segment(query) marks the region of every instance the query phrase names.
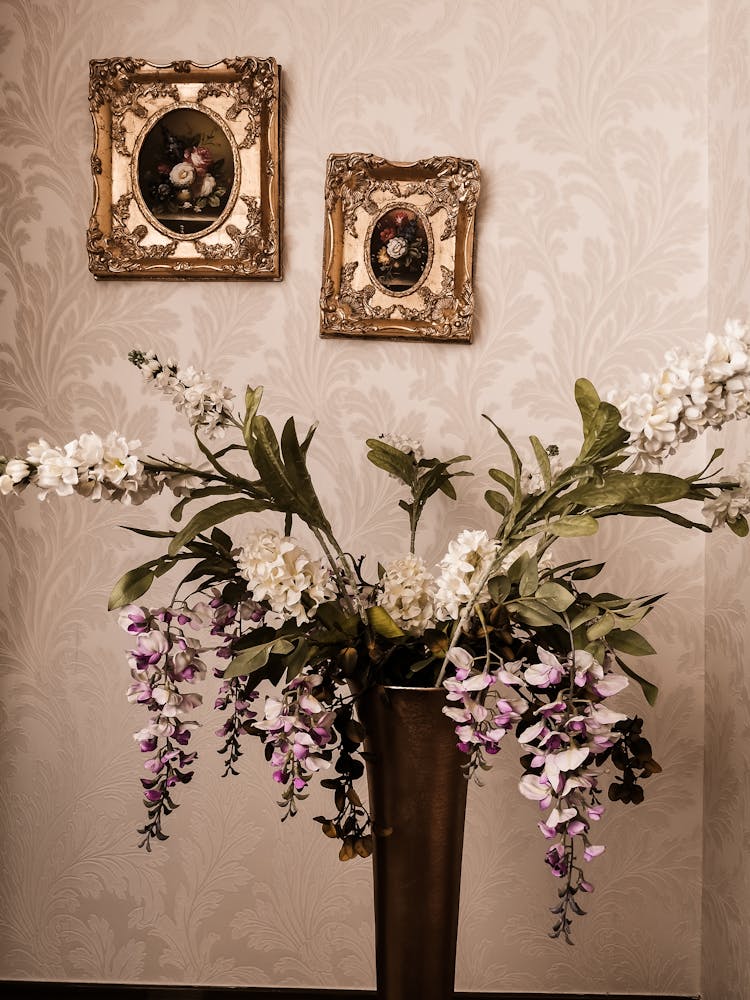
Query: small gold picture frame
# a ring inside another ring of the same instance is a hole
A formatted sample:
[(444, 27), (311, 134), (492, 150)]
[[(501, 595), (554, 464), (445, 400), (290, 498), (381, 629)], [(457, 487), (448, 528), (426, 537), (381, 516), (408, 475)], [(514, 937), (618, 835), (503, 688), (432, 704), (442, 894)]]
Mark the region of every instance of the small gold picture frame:
[(480, 187), (479, 165), (475, 160), (452, 157), (436, 157), (406, 163), (392, 162), (368, 153), (332, 154), (328, 157), (325, 187), (326, 220), (319, 334), (323, 337), (358, 337), (472, 342), (473, 299), (472, 276), (475, 214)]
[(236, 57), (205, 66), (186, 60), (158, 66), (133, 57), (91, 60), (89, 99), (94, 128), (94, 146), (91, 162), (94, 185), (94, 204), (87, 237), (89, 268), (95, 278), (200, 279), (281, 279), (281, 69), (273, 58)]

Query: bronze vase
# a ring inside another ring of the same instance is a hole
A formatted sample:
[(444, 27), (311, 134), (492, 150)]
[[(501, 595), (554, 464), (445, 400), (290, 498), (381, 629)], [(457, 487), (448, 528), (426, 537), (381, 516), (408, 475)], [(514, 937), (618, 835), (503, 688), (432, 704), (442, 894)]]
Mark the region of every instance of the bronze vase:
[(446, 692), (436, 688), (374, 687), (363, 694), (358, 711), (366, 730), (367, 772), (371, 814), (377, 829), (392, 831), (386, 835), (375, 835), (373, 860), (377, 987), (379, 1000), (453, 1000), (462, 855), (467, 785), (461, 764), (465, 758), (457, 748), (453, 723), (442, 713)]

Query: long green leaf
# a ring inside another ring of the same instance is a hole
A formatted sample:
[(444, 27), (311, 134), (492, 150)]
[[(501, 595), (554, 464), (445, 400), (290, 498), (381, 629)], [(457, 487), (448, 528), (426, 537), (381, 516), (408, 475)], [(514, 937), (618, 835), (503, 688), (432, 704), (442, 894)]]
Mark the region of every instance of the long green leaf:
[(655, 505), (677, 501), (691, 495), (691, 484), (682, 478), (662, 473), (645, 473), (635, 474), (614, 470), (608, 472), (602, 483), (588, 483), (563, 494), (564, 502), (586, 507), (600, 507), (625, 503), (633, 503)]
[[(297, 436), (294, 418), (290, 417), (283, 428), (281, 442), (281, 448), (287, 475), (293, 485), (298, 500), (309, 513), (308, 524), (330, 531), (330, 525), (323, 511), (306, 464), (305, 453), (302, 449)], [(314, 427), (308, 435), (308, 445), (314, 431)]]
[(197, 535), (205, 530), (236, 516), (246, 513), (255, 513), (267, 509), (268, 505), (263, 501), (246, 498), (239, 498), (234, 500), (224, 501), (204, 509), (195, 515), (191, 520), (173, 539), (168, 548), (169, 555), (176, 555), (185, 543), (189, 542)]
[(559, 537), (579, 537), (592, 535), (598, 531), (598, 525), (596, 520), (588, 514), (581, 514), (579, 515), (568, 515), (551, 522), (547, 526), (547, 530), (551, 533)]
[(641, 676), (624, 662), (619, 656), (615, 656), (616, 661), (626, 675), (637, 682), (640, 686), (649, 705), (653, 707), (656, 703), (659, 691), (658, 687)]
[(287, 640), (278, 638), (271, 641), (245, 650), (237, 654), (231, 661), (223, 675), (225, 679), (248, 675), (254, 675), (268, 664), (269, 658), (272, 654), (283, 656), (292, 652), (293, 644)]
[(530, 439), (540, 471), (542, 475), (545, 491), (550, 489), (552, 477), (551, 472), (551, 467), (548, 454), (538, 438), (534, 435), (530, 435)]
[(397, 638), (403, 636), (404, 633), (383, 608), (378, 606), (367, 607), (367, 616), (370, 625), (375, 632), (387, 638)]
[(588, 379), (580, 378), (576, 380), (574, 389), (575, 399), (581, 414), (584, 437), (588, 434), (601, 401), (599, 396), (593, 384)]
[(633, 630), (612, 629), (607, 635), (607, 642), (612, 648), (631, 655), (642, 656), (655, 655), (656, 651), (646, 638), (639, 633)]
[(152, 561), (134, 568), (123, 574), (112, 589), (108, 602), (108, 610), (112, 611), (132, 603), (148, 591), (153, 582), (155, 575), (154, 569), (156, 561)]

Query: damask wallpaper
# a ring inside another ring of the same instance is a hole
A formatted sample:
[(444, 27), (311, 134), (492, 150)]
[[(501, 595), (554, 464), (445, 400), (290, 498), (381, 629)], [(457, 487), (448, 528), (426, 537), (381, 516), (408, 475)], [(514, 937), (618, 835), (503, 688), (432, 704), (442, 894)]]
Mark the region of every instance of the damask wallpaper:
[[(748, 7), (745, 0), (369, 0), (196, 0), (188, 6), (177, 0), (0, 0), (0, 272), (0, 452), (10, 454), (38, 436), (60, 444), (85, 430), (117, 429), (156, 452), (190, 455), (191, 439), (180, 418), (146, 389), (125, 356), (137, 345), (210, 370), (240, 393), (246, 384), (265, 385), (268, 416), (320, 421), (311, 464), (340, 538), (362, 555), (399, 553), (406, 544), (392, 484), (365, 461), (364, 438), (388, 431), (423, 438), (428, 452), (474, 456), (458, 502), (433, 511), (421, 554), (434, 561), (460, 527), (491, 527), (485, 470), (501, 455), (485, 412), (519, 438), (533, 432), (564, 447), (577, 428), (572, 382), (583, 374), (604, 391), (658, 365), (666, 348), (702, 338), (708, 325), (748, 307), (747, 156)], [(0, 979), (369, 988), (375, 983), (369, 862), (341, 863), (308, 814), (280, 824), (276, 790), (258, 746), (248, 746), (239, 778), (222, 780), (210, 713), (198, 739), (202, 765), (172, 819), (170, 839), (151, 854), (138, 851), (140, 758), (131, 735), (142, 721), (127, 699), (126, 639), (105, 604), (114, 579), (154, 550), (119, 525), (156, 526), (167, 504), (128, 510), (66, 497), (39, 505), (27, 496), (0, 504), (0, 629), (2, 849), (0, 853)], [(750, 835), (747, 734), (748, 686), (741, 673), (747, 591), (739, 546), (650, 523), (609, 525), (590, 552), (607, 551), (611, 586), (625, 593), (670, 592), (644, 630), (660, 652), (649, 665), (662, 691), (655, 711), (633, 693), (629, 705), (645, 715), (657, 759), (665, 767), (638, 808), (612, 806), (602, 823), (607, 852), (594, 862), (596, 890), (572, 950), (546, 937), (554, 886), (546, 870), (533, 806), (517, 794), (513, 752), (501, 756), (482, 788), (469, 788), (457, 978), (458, 990), (696, 993), (700, 987), (702, 925), (707, 997), (736, 1000), (748, 994), (742, 935), (747, 935), (748, 881), (739, 864)], [(87, 60), (116, 55), (211, 62), (229, 55), (274, 55), (284, 73), (284, 280), (280, 283), (95, 281), (86, 268), (85, 233), (92, 202)], [(371, 151), (395, 160), (453, 154), (478, 159), (482, 172), (475, 259), (476, 328), (473, 345), (331, 341), (318, 337), (325, 163), (330, 151)], [(696, 441), (696, 464), (710, 445)]]
[[(750, 681), (745, 650), (750, 639), (748, 551), (731, 546), (729, 539), (717, 535), (706, 548), (706, 666), (705, 707), (703, 977), (706, 1000), (722, 1000), (750, 996), (750, 881), (746, 861), (750, 835)], [(711, 6), (709, 61), (710, 236), (708, 317), (714, 324), (725, 309), (750, 313), (750, 111), (747, 100), (750, 84), (750, 5), (722, 1)], [(727, 446), (729, 468), (746, 457), (741, 439), (733, 435), (715, 444)]]

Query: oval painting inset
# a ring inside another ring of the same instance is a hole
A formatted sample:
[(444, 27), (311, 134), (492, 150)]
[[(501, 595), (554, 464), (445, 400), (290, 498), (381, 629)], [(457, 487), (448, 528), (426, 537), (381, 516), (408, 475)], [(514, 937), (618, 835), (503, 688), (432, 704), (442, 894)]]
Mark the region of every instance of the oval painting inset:
[(216, 227), (226, 215), (234, 200), (235, 160), (233, 142), (218, 118), (196, 107), (182, 106), (167, 112), (147, 126), (137, 148), (137, 185), (141, 207), (150, 214), (158, 229), (188, 238), (197, 237)]
[(369, 258), (371, 277), (390, 295), (406, 295), (415, 290), (425, 278), (431, 262), (431, 240), (428, 234), (429, 224), (421, 213), (406, 205), (390, 206), (372, 225), (369, 240)]

